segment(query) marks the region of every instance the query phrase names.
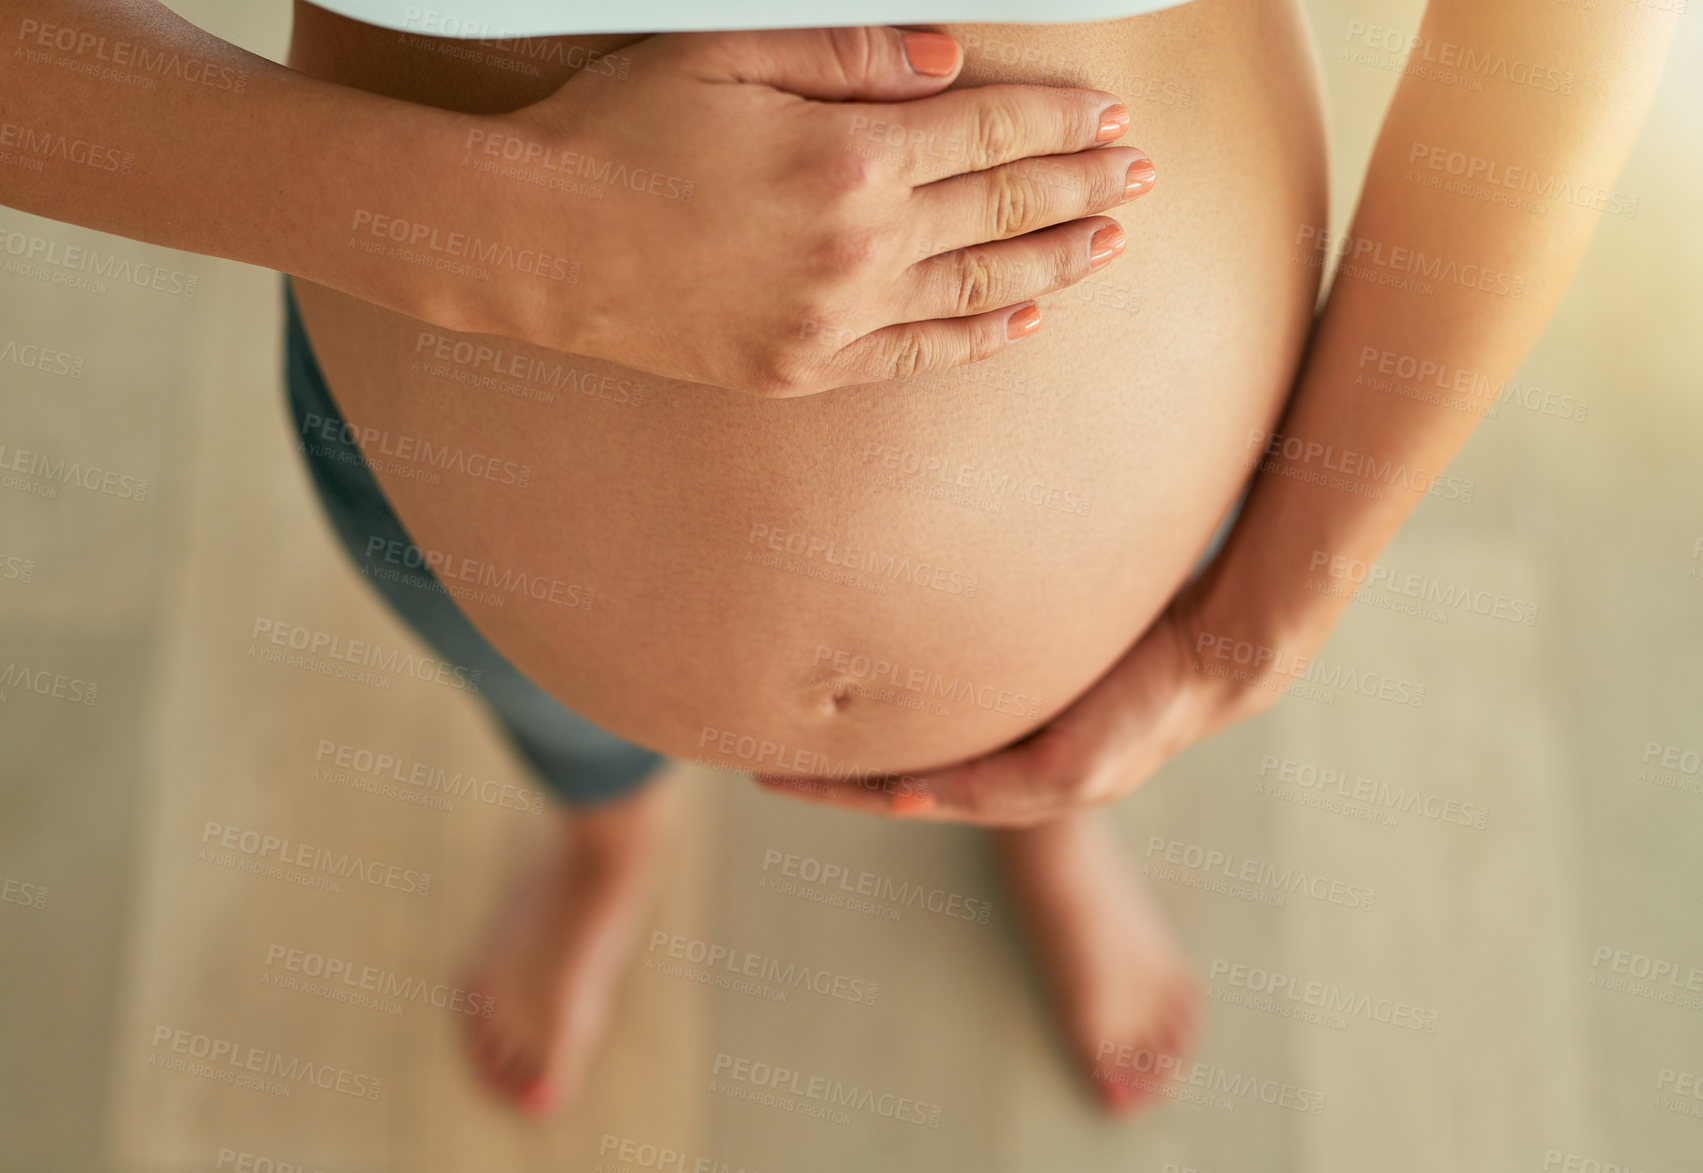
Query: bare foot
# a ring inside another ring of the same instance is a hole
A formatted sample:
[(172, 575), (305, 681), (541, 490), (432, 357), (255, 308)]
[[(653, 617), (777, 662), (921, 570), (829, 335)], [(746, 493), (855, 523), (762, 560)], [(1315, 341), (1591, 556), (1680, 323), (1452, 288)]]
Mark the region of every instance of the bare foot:
[(1176, 1074), (1193, 1044), (1200, 1001), (1199, 986), (1144, 888), (1128, 869), (1104, 817), (1082, 811), (1034, 828), (994, 832), (997, 849), (1055, 1001), (1055, 1010), (1082, 1071), (1092, 1080), (1101, 1098), (1115, 1111), (1131, 1112)]
[(616, 987), (638, 937), (653, 889), (652, 879), (665, 831), (668, 786), (652, 781), (623, 800), (557, 813), (558, 827), (546, 858), (512, 895), (468, 983), (470, 991), (492, 1000), (492, 1016), (469, 1019), (471, 1055), (488, 1085), (532, 1115), (547, 1116), (575, 1098), (608, 1022)]

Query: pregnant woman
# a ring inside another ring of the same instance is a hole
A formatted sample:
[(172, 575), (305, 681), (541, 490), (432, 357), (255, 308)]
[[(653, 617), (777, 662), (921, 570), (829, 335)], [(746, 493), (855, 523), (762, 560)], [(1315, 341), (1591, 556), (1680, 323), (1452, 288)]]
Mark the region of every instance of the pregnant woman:
[[(52, 134), (134, 155), (122, 168), (0, 168), (0, 199), (29, 210), (295, 273), (289, 304), (289, 390), (303, 452), (337, 531), (378, 590), (479, 687), (521, 752), (565, 802), (553, 854), (511, 902), (474, 979), (498, 1008), (473, 1031), (473, 1053), (491, 1084), (533, 1112), (568, 1102), (588, 1068), (661, 851), (667, 795), (646, 781), (665, 753), (749, 771), (784, 793), (892, 815), (987, 824), (1047, 975), (1068, 1044), (1111, 1107), (1135, 1105), (1189, 1046), (1196, 1004), (1187, 968), (1090, 807), (1130, 790), (1180, 748), (1262, 708), (1303, 675), (1345, 602), (1304, 585), (1325, 559), (1372, 560), (1419, 500), (1459, 490), (1441, 471), (1477, 419), (1472, 395), (1512, 374), (1561, 296), (1600, 214), (1589, 200), (1553, 197), (1542, 215), (1435, 180), (1521, 171), (1607, 192), (1650, 101), (1672, 18), (1633, 7), (1433, 0), (1418, 31), (1395, 34), (1410, 62), (1381, 133), (1352, 231), (1330, 236), (1317, 78), (1298, 0), (1055, 3), (1048, 26), (998, 0), (876, 5), (616, 5), (496, 0), (448, 14), (381, 0), (297, 2), (289, 71), (244, 54), (138, 0), (0, 0), (24, 45), (46, 45), (0, 87), (11, 150)], [(227, 80), (137, 98), (48, 61), (82, 54), (83, 34), (193, 57)], [(896, 28), (693, 34), (675, 30), (880, 21)], [(1318, 277), (1330, 253), (1346, 258), (1315, 326)], [(1124, 1083), (1101, 1057), (1134, 1055), (1145, 1080)]]

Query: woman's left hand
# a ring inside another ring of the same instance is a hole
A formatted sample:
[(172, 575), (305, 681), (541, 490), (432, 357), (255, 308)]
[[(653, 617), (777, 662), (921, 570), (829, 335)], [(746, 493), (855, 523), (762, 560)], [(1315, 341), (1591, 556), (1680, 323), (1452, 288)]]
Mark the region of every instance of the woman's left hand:
[(1198, 633), (1198, 580), (1183, 591), (1122, 658), (1093, 687), (1043, 727), (1010, 746), (969, 762), (920, 775), (828, 780), (795, 776), (756, 775), (760, 785), (796, 797), (894, 817), (995, 826), (1025, 826), (1047, 821), (1074, 808), (1111, 802), (1136, 788), (1173, 755), (1190, 744), (1265, 707), (1276, 696), (1262, 689), (1242, 687), (1198, 669), (1195, 650)]

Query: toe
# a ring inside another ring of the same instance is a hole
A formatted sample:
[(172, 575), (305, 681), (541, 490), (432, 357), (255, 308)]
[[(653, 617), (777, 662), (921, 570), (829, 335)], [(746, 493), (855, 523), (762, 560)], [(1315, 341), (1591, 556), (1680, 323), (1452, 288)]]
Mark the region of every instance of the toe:
[(1097, 1073), (1096, 1083), (1102, 1100), (1106, 1106), (1116, 1114), (1127, 1115), (1134, 1113), (1146, 1098), (1146, 1092), (1141, 1083), (1140, 1077), (1133, 1077), (1123, 1073), (1102, 1071)]
[(475, 1067), (485, 1082), (493, 1088), (500, 1088), (502, 1044), (500, 1029), (490, 1024), (475, 1025), (469, 1044)]
[(516, 1103), (527, 1114), (536, 1118), (543, 1118), (552, 1115), (556, 1110), (559, 1099), (556, 1085), (545, 1079), (535, 1077), (524, 1081), (516, 1090)]

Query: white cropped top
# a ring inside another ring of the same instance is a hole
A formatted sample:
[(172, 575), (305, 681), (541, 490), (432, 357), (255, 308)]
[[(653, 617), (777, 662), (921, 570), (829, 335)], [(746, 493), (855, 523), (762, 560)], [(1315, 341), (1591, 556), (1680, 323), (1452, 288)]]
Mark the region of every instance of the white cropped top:
[(734, 29), (961, 23), (1066, 23), (1112, 19), (1175, 6), (1183, 0), (965, 0), (311, 0), (320, 7), (377, 26), (435, 36), (496, 40), (517, 37), (589, 33), (700, 31)]

